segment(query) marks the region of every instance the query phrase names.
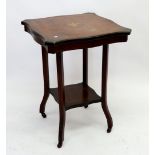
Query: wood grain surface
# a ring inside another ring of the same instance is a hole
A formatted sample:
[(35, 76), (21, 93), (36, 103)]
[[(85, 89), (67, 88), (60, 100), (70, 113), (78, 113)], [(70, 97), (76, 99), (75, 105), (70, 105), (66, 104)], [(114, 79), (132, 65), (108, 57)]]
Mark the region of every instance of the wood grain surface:
[(99, 16), (94, 13), (86, 13), (82, 14), (68, 15), (43, 18), (35, 19), (28, 19), (21, 22), (25, 27), (25, 30), (30, 33), (37, 42), (43, 45), (48, 44), (54, 44), (62, 42), (74, 40), (79, 39), (85, 39), (97, 37), (101, 37), (114, 34), (122, 34), (129, 35), (131, 31), (130, 29), (123, 27), (108, 19)]

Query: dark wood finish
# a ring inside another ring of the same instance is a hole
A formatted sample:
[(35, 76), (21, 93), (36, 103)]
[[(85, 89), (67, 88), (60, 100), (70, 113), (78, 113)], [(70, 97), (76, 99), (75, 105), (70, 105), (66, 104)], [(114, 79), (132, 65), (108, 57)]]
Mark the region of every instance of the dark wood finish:
[(40, 112), (45, 119), (46, 116), (45, 111), (45, 107), (47, 100), (49, 96), (49, 75), (48, 60), (48, 52), (46, 48), (42, 46), (42, 56), (43, 68), (43, 72), (44, 86), (44, 95), (42, 101), (40, 105)]
[[(83, 48), (87, 45), (87, 47), (92, 47), (102, 45), (106, 40), (106, 43), (117, 42), (126, 41), (127, 39), (127, 35), (129, 35), (131, 31), (130, 29), (121, 26), (108, 19), (99, 16), (93, 13), (83, 13), (85, 14), (70, 15), (62, 16), (58, 16), (45, 18), (35, 19), (31, 19), (25, 20), (21, 22), (25, 27), (25, 31), (29, 32), (38, 43), (42, 45), (48, 45), (50, 53), (54, 53), (63, 51), (76, 49)], [(115, 37), (115, 39), (111, 40), (111, 37)]]
[[(70, 85), (65, 86), (65, 110), (69, 110), (69, 109), (83, 106), (88, 105), (94, 103), (101, 102), (101, 97), (97, 95), (95, 91), (86, 84), (80, 83), (76, 84)], [(58, 91), (58, 89), (56, 88), (52, 88), (51, 90), (50, 88), (50, 92), (53, 96), (56, 101), (59, 102)]]
[[(83, 84), (88, 85), (88, 48), (84, 48), (83, 51)], [(87, 105), (83, 106), (86, 108), (89, 106)]]
[(37, 34), (40, 39), (44, 44), (48, 43), (49, 44), (55, 44), (59, 42), (63, 42), (69, 40), (74, 40), (84, 38), (90, 38), (98, 36), (103, 36), (109, 34), (113, 34), (120, 33), (129, 34), (131, 29), (125, 28), (119, 25), (108, 19), (99, 16), (93, 13), (85, 13), (83, 14), (70, 15), (60, 16), (51, 17), (36, 19), (30, 19), (22, 21), (22, 24), (26, 26), (30, 31), (31, 35), (35, 35)]
[(107, 84), (108, 68), (108, 50), (109, 46), (108, 45), (104, 45), (103, 47), (103, 51), (102, 56), (103, 54), (102, 63), (102, 90), (101, 88), (102, 92), (101, 90), (102, 95), (101, 93), (102, 99), (102, 103), (101, 101), (102, 108), (105, 114), (107, 120), (108, 126), (107, 132), (110, 133), (108, 132), (112, 132), (111, 131), (113, 124), (112, 118), (108, 108), (107, 101)]
[(61, 147), (64, 140), (64, 136), (65, 120), (65, 115), (66, 117), (65, 110), (65, 98), (64, 83), (64, 76), (63, 61), (63, 53), (58, 53), (56, 54), (57, 70), (58, 86), (58, 94), (59, 110), (60, 119), (59, 124), (59, 130), (58, 141), (58, 145), (57, 145), (59, 149)]
[(47, 44), (47, 45), (49, 53), (52, 53), (53, 54), (57, 52), (61, 52), (61, 50), (66, 51), (78, 49), (89, 48), (95, 47), (97, 46), (101, 46), (105, 44), (110, 44), (120, 42), (126, 42), (128, 39), (128, 35), (126, 34), (110, 34), (108, 35), (97, 37), (85, 39), (80, 39), (68, 41), (61, 42), (56, 44), (57, 45)]
[[(120, 42), (125, 42), (128, 40), (128, 36), (131, 32), (131, 29), (126, 28), (119, 25), (108, 19), (99, 16), (93, 13), (84, 13), (86, 14), (69, 15), (44, 18), (36, 19), (31, 19), (25, 20), (21, 22), (24, 26), (26, 32), (30, 33), (36, 42), (42, 45), (43, 76), (44, 78), (44, 95), (42, 101), (40, 105), (40, 112), (44, 118), (46, 117), (45, 110), (45, 106), (50, 92), (59, 104), (59, 112), (60, 118), (59, 123), (58, 148), (62, 146), (64, 139), (65, 119), (66, 115), (66, 111), (70, 109), (83, 106), (86, 107), (90, 104), (94, 103), (101, 102), (102, 108), (106, 117), (108, 126), (107, 132), (111, 132), (113, 124), (112, 118), (108, 108), (107, 101), (107, 86), (108, 64), (108, 50), (109, 44)], [(83, 79), (82, 83), (64, 86), (64, 80), (63, 57), (63, 51), (74, 50), (75, 49), (83, 49)], [(88, 85), (88, 48), (93, 47), (100, 46), (102, 45), (103, 47), (102, 70), (101, 97), (90, 87)], [(56, 54), (57, 70), (58, 88), (49, 89), (49, 80), (48, 57), (48, 53)]]
[(83, 50), (83, 83), (87, 85), (88, 83), (88, 49), (86, 48), (84, 49)]

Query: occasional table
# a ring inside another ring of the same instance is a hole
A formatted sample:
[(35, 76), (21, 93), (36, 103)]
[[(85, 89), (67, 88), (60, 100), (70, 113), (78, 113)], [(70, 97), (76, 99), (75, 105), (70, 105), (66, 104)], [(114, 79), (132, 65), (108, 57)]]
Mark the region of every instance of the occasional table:
[[(109, 44), (120, 42), (126, 42), (130, 33), (131, 33), (131, 29), (126, 28), (121, 26), (110, 20), (99, 16), (94, 13), (85, 13), (81, 14), (58, 16), (35, 19), (28, 19), (21, 22), (24, 25), (25, 31), (31, 34), (35, 41), (41, 45), (42, 49), (43, 74), (44, 80), (44, 93), (42, 101), (40, 105), (40, 112), (43, 118), (47, 117), (46, 116), (45, 111), (45, 106), (50, 93), (53, 96), (57, 103), (58, 101), (60, 119), (59, 126), (58, 143), (57, 147), (59, 148), (62, 146), (64, 139), (64, 133), (65, 123), (66, 111), (70, 109), (84, 106), (83, 107), (87, 108), (89, 104), (101, 102), (101, 106), (103, 110), (107, 120), (108, 127), (107, 132), (111, 132), (113, 124), (112, 118), (108, 108), (107, 101), (107, 83), (108, 61), (108, 50)], [(64, 86), (64, 77), (63, 56), (63, 52), (77, 49), (83, 49), (83, 78), (81, 83), (69, 85)], [(95, 47), (97, 46), (103, 46), (102, 61), (102, 72), (101, 93), (100, 97), (88, 84), (88, 48)], [(56, 54), (57, 72), (58, 88), (50, 88), (49, 79), (48, 54)]]

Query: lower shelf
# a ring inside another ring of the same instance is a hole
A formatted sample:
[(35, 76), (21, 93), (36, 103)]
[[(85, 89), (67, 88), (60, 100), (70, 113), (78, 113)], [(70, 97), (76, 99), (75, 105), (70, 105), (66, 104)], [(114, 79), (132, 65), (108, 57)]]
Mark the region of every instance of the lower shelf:
[[(97, 95), (95, 91), (87, 85), (82, 84), (84, 83), (81, 83), (77, 84), (69, 85), (65, 86), (65, 109), (67, 110), (69, 109), (83, 106), (94, 103), (101, 102), (101, 97), (98, 95)], [(50, 92), (53, 96), (56, 101), (58, 102), (58, 88), (52, 88), (51, 87)]]

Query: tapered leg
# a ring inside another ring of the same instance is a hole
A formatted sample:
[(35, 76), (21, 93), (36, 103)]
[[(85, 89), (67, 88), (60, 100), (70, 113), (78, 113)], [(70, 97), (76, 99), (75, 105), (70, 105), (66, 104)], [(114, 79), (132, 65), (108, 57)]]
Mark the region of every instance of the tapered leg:
[(44, 95), (42, 101), (40, 105), (40, 112), (42, 115), (44, 119), (46, 116), (45, 111), (45, 107), (47, 100), (49, 96), (49, 76), (48, 61), (48, 52), (45, 47), (42, 46), (42, 55), (43, 69), (44, 86)]
[[(83, 84), (86, 85), (88, 84), (88, 49), (86, 48), (84, 49), (83, 50)], [(86, 108), (89, 106), (87, 105), (83, 106)]]
[(58, 88), (59, 104), (59, 113), (60, 117), (59, 124), (59, 128), (58, 143), (57, 147), (60, 148), (61, 148), (62, 145), (64, 140), (64, 136), (65, 120), (65, 99), (64, 84), (64, 76), (63, 61), (63, 53), (58, 53), (56, 54), (57, 68), (57, 74), (58, 84)]
[(103, 53), (102, 64), (102, 92), (101, 90), (102, 95), (101, 93), (102, 99), (102, 108), (105, 114), (107, 121), (108, 127), (107, 131), (108, 133), (111, 132), (111, 131), (113, 124), (112, 118), (108, 108), (107, 101), (107, 83), (108, 67), (108, 50), (109, 46), (108, 48), (109, 45), (104, 45), (103, 47), (103, 51), (102, 55)]

